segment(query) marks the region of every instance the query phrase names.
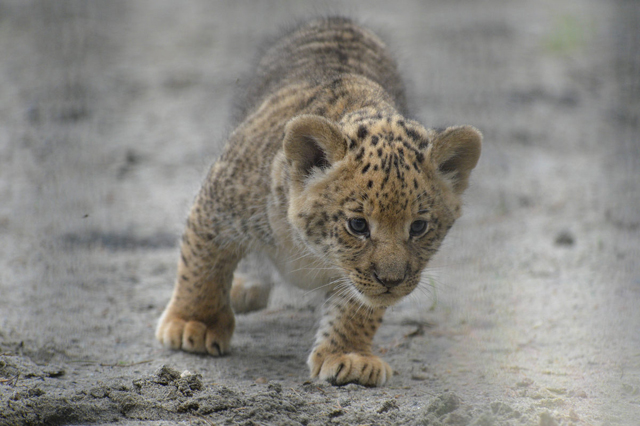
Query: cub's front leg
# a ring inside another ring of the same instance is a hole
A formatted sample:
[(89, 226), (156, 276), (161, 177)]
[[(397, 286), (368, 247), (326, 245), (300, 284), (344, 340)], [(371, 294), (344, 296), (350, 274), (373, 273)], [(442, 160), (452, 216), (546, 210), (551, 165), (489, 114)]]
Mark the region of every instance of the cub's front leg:
[(207, 223), (207, 216), (203, 212), (204, 203), (198, 198), (191, 211), (185, 232), (182, 239), (177, 281), (170, 301), (159, 321), (155, 337), (166, 347), (193, 352), (208, 353), (218, 357), (228, 351), (235, 326), (235, 320), (230, 299), (230, 291), (234, 271), (241, 257), (241, 250), (233, 244), (222, 245), (216, 238), (216, 234)]
[(381, 386), (392, 376), (392, 370), (387, 363), (372, 353), (371, 344), (376, 331), (381, 323), (386, 308), (372, 308), (362, 305), (359, 301), (345, 298), (332, 297), (325, 304), (323, 315), (314, 346), (307, 362), (311, 373), (311, 377), (318, 377), (335, 385), (342, 385), (350, 383), (356, 383), (367, 386)]

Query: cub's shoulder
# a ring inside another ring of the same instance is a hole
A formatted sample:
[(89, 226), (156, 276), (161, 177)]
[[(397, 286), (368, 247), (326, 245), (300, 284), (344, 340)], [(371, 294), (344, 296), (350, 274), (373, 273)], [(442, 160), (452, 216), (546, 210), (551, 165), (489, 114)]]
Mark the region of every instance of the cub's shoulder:
[[(361, 76), (381, 86), (394, 100), (395, 105), (401, 113), (406, 113), (406, 100), (405, 89), (395, 61), (385, 42), (371, 31), (361, 26), (349, 18), (338, 16), (313, 19), (289, 29), (277, 37), (266, 41), (259, 54), (254, 74), (246, 79), (247, 83), (242, 91), (237, 105), (239, 112), (238, 120), (242, 121), (266, 99), (286, 86), (318, 87), (345, 75)], [(304, 94), (297, 90), (287, 94), (293, 98), (304, 97)], [(342, 90), (350, 90), (347, 86)]]

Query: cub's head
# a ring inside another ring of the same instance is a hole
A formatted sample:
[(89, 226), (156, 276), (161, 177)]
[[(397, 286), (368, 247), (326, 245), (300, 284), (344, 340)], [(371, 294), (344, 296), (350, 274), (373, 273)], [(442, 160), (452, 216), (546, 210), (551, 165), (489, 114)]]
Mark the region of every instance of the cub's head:
[(461, 195), (468, 185), (469, 175), (479, 159), (481, 147), (481, 134), (471, 126), (451, 127), (441, 131), (426, 129), (419, 124), (395, 114), (381, 117), (374, 112), (358, 111), (337, 124), (319, 116), (305, 115), (292, 119), (285, 128), (284, 151), (289, 170), (289, 197), (288, 218), (298, 238), (315, 254), (343, 271), (351, 289), (350, 293), (369, 306), (389, 306), (411, 292), (419, 283), (422, 270), (441, 244), (447, 232), (461, 213)]

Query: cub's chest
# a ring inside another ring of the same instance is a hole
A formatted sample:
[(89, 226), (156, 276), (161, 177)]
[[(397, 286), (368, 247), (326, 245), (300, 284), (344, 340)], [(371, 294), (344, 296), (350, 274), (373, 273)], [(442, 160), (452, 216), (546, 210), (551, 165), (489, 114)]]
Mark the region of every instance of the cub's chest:
[(338, 268), (334, 267), (329, 263), (323, 260), (312, 252), (296, 243), (290, 238), (281, 236), (277, 241), (277, 249), (269, 252), (268, 254), (271, 260), (278, 270), (283, 279), (289, 284), (305, 290), (312, 290), (322, 288), (323, 292), (329, 292), (337, 285), (343, 275)]

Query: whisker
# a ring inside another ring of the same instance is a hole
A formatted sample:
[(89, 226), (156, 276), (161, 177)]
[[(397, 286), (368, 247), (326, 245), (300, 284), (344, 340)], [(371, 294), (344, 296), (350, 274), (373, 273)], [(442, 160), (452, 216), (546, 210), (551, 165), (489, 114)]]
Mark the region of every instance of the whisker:
[[(346, 279), (346, 277), (339, 277), (339, 278), (332, 280), (329, 282), (323, 285), (309, 290), (304, 293), (303, 296), (306, 296), (312, 293), (331, 286), (338, 284), (342, 281)], [(348, 280), (347, 282), (344, 283), (348, 283)]]

